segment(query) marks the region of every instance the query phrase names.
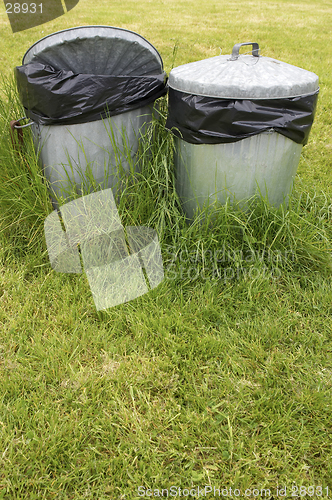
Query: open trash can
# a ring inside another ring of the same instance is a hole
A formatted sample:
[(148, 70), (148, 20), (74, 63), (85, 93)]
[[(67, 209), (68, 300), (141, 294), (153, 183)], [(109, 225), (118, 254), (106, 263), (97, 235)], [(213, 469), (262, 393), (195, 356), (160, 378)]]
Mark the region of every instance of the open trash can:
[[(287, 201), (297, 169), (303, 145), (307, 143), (315, 112), (319, 89), (317, 75), (311, 72), (271, 58), (260, 56), (258, 43), (235, 44), (231, 55), (224, 55), (180, 66), (171, 71), (169, 77), (169, 111), (166, 125), (175, 135), (176, 188), (187, 216), (191, 219), (197, 207), (211, 206), (217, 201), (221, 203), (247, 200), (258, 193), (267, 197), (271, 204), (277, 206)], [(242, 45), (252, 45), (252, 53), (240, 55), (239, 51)]]
[(140, 35), (124, 29), (105, 26), (89, 26), (69, 29), (55, 33), (36, 42), (24, 55), (22, 66), (16, 68), (16, 77), (19, 94), (27, 115), (32, 121), (32, 130), (36, 148), (44, 173), (50, 184), (51, 194), (69, 199), (72, 188), (82, 195), (82, 185), (86, 194), (92, 185), (101, 185), (105, 188), (112, 188), (117, 184), (119, 170), (130, 171), (130, 165), (135, 165), (139, 137), (152, 118), (153, 104), (155, 100), (166, 93), (165, 74), (161, 57), (156, 49)]

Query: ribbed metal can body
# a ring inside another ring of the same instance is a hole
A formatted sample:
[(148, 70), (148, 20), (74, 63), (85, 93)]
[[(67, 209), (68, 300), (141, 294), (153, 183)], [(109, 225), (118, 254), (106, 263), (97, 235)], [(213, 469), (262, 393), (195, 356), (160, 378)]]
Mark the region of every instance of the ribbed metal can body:
[(144, 134), (152, 118), (153, 108), (151, 105), (101, 120), (86, 123), (69, 125), (48, 125), (33, 124), (32, 130), (36, 152), (39, 159), (39, 163), (48, 182), (52, 196), (68, 199), (72, 197), (73, 189), (77, 194), (90, 193), (98, 185), (104, 189), (109, 188), (114, 188), (114, 195), (119, 188), (119, 181), (123, 174), (129, 173), (131, 169), (138, 170), (137, 156), (139, 141)]
[(267, 196), (270, 205), (278, 206), (283, 203), (287, 203), (301, 155), (302, 146), (274, 131), (262, 133), (236, 142), (225, 144), (191, 144), (179, 138), (175, 138), (175, 154), (176, 188), (183, 205), (184, 210), (188, 218), (193, 218), (196, 208), (203, 209), (207, 206), (214, 208), (217, 203), (226, 204), (227, 200), (232, 204), (238, 202), (243, 205), (251, 198), (256, 195)]

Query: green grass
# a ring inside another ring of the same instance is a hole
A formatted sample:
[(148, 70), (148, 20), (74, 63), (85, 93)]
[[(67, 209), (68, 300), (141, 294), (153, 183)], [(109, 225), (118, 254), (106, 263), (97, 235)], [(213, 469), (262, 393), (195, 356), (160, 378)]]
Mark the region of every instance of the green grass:
[(226, 52), (238, 41), (259, 41), (264, 53), (318, 73), (321, 87), (318, 110), (308, 145), (304, 148), (289, 208), (275, 210), (262, 200), (244, 212), (228, 205), (219, 208), (212, 217), (200, 213), (192, 224), (186, 224), (174, 187), (172, 137), (164, 130), (165, 102), (161, 104), (161, 119), (154, 122), (140, 148), (140, 172), (132, 183), (130, 176), (118, 204), (123, 225), (147, 225), (157, 229), (164, 259), (165, 279), (158, 288), (131, 302), (97, 313), (85, 275), (57, 274), (49, 265), (43, 233), (44, 218), (52, 211), (46, 186), (38, 168), (29, 131), (25, 129), (25, 148), (14, 152), (7, 124), (23, 114), (11, 83), (6, 78), (1, 85), (0, 120), (0, 263), (0, 499), (139, 499), (138, 486), (155, 489), (208, 487), (271, 490), (271, 495), (262, 494), (257, 498), (278, 498), (276, 488), (287, 487), (287, 498), (291, 498), (292, 486), (332, 488), (331, 392), (332, 388), (332, 296), (331, 273), (332, 228), (331, 175), (331, 49), (328, 42), (332, 2), (235, 2), (227, 5), (168, 0), (163, 2), (82, 2), (66, 16), (38, 28), (11, 35), (4, 13), (0, 13), (0, 28), (4, 38), (0, 64), (7, 76), (28, 47), (41, 36), (73, 25), (108, 24), (130, 28), (146, 36), (160, 51), (168, 71), (176, 65)]

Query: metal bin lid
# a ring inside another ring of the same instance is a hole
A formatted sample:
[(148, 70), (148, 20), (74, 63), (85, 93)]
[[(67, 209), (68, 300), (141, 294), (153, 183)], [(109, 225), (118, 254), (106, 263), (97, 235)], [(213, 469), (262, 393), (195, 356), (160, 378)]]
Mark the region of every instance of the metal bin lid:
[[(169, 85), (172, 89), (191, 94), (209, 97), (235, 99), (264, 99), (294, 97), (315, 93), (318, 89), (318, 76), (314, 73), (272, 58), (259, 56), (259, 47), (257, 43), (242, 43), (234, 45), (232, 55), (223, 55), (179, 66), (171, 71), (169, 77)], [(252, 54), (238, 54), (242, 45), (252, 45)]]

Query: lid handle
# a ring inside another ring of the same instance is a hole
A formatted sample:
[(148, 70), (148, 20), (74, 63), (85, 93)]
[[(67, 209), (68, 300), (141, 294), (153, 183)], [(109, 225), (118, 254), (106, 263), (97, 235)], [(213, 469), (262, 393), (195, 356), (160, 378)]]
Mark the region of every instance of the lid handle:
[(252, 55), (255, 57), (259, 57), (259, 47), (258, 43), (252, 42), (248, 42), (250, 43), (241, 43), (235, 44), (233, 48), (232, 53), (230, 60), (233, 61), (237, 60), (239, 57), (239, 51), (242, 46), (252, 45)]

